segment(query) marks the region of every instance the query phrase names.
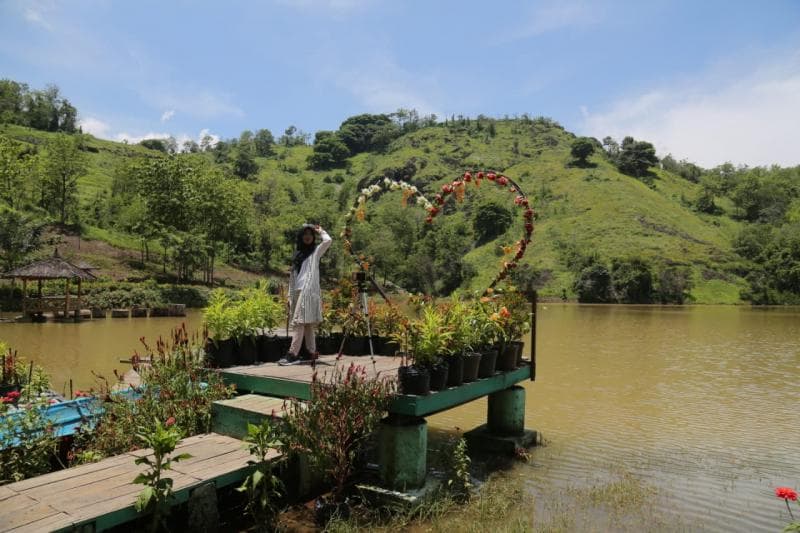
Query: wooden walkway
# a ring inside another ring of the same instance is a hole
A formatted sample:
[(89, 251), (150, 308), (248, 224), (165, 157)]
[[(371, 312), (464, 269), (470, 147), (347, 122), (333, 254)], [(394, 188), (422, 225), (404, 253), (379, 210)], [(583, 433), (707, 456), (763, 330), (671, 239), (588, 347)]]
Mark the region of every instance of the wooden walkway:
[[(310, 385), (315, 371), (318, 378), (324, 381), (326, 372), (330, 374), (336, 366), (346, 368), (352, 363), (364, 366), (369, 376), (384, 376), (395, 379), (402, 361), (401, 357), (383, 356), (343, 356), (339, 359), (334, 355), (320, 357), (314, 366), (307, 364), (288, 366), (281, 366), (276, 363), (266, 363), (225, 368), (220, 373), (226, 383), (235, 385), (238, 391), (283, 398), (291, 397), (306, 400), (310, 400)], [(393, 399), (389, 410), (391, 413), (412, 416), (425, 416), (448, 409), (512, 386), (519, 382), (531, 379), (533, 367), (529, 361), (523, 361), (522, 366), (514, 370), (506, 372), (498, 372), (493, 376), (433, 393), (426, 396), (398, 395)]]
[[(62, 470), (0, 487), (0, 532), (47, 531), (70, 530), (78, 526), (91, 525), (90, 530), (101, 531), (137, 518), (133, 503), (144, 486), (131, 483), (137, 474), (145, 469), (145, 465), (134, 465), (135, 458), (147, 454), (149, 450), (139, 450), (105, 459), (99, 462)], [(190, 453), (192, 458), (174, 464), (169, 476), (174, 480), (175, 502), (180, 503), (187, 500), (192, 489), (207, 482), (214, 482), (218, 488), (240, 482), (247, 474), (250, 468), (247, 463), (250, 456), (242, 441), (222, 435), (212, 433), (184, 439), (178, 446), (175, 453)], [(279, 453), (272, 451), (271, 457), (277, 457)]]

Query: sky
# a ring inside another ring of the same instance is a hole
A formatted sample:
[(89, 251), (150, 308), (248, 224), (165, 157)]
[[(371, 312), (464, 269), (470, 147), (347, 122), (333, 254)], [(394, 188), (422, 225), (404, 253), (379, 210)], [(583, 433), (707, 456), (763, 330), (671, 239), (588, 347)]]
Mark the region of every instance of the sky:
[(670, 153), (708, 167), (727, 162), (751, 165), (800, 165), (800, 0), (579, 1), (361, 0), (136, 0), (0, 0), (0, 77), (22, 81), (37, 89), (54, 82), (78, 109), (83, 129), (99, 137), (134, 142), (143, 138), (173, 135), (181, 141), (209, 135), (231, 138), (246, 129), (269, 128), (277, 137), (291, 124), (306, 132), (337, 128), (346, 117), (365, 112), (392, 112), (400, 108), (414, 108), (423, 114), (509, 117), (523, 113), (551, 117), (576, 134), (619, 138), (628, 135), (653, 142), (661, 156)]

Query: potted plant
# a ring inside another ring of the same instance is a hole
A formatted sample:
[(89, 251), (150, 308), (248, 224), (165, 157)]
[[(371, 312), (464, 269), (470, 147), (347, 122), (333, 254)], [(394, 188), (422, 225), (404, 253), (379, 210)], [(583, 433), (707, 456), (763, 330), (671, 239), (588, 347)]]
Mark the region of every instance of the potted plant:
[(485, 297), (473, 308), (473, 312), (470, 315), (470, 321), (475, 333), (472, 342), (473, 349), (481, 354), (478, 371), (478, 378), (482, 378), (491, 377), (495, 373), (498, 354), (496, 345), (501, 335), (501, 330), (499, 325), (492, 317), (487, 306), (489, 299)]
[(226, 293), (219, 288), (210, 293), (208, 306), (203, 311), (204, 324), (209, 336), (206, 346), (206, 352), (210, 365), (223, 368), (233, 365), (233, 344), (232, 335), (234, 324), (234, 314), (230, 304), (230, 300)]
[(369, 354), (369, 339), (367, 336), (367, 323), (365, 317), (359, 308), (351, 303), (342, 321), (344, 334), (347, 336), (344, 348), (344, 353), (348, 355), (365, 355)]
[(398, 369), (398, 393), (405, 394), (422, 396), (430, 393), (430, 372), (427, 367), (416, 364), (413, 354), (419, 334), (416, 324), (404, 319), (397, 330), (392, 336), (392, 340), (400, 347), (398, 353), (402, 358), (401, 365)]
[(373, 340), (378, 340), (375, 344), (375, 353), (381, 355), (390, 356), (394, 356), (399, 349), (399, 345), (394, 339), (394, 335), (397, 331), (404, 318), (395, 306), (388, 304), (381, 304), (379, 305), (370, 306), (370, 315), (373, 334)]
[(447, 346), (453, 333), (446, 327), (443, 315), (431, 306), (426, 306), (417, 325), (418, 333), (413, 351), (415, 364), (428, 367), (430, 374), (430, 390), (435, 391), (445, 389), (448, 371), (448, 363), (443, 357), (446, 353)]
[[(447, 350), (448, 372), (447, 385), (451, 387), (454, 386), (460, 386), (464, 381), (464, 364), (467, 352), (470, 348), (469, 342), (470, 336), (470, 325), (468, 321), (468, 308), (461, 299), (454, 297), (453, 301), (446, 311), (445, 316), (445, 321), (452, 334), (449, 340)], [(477, 364), (474, 371), (477, 373)]]
[(524, 334), (530, 331), (530, 319), (526, 307), (526, 301), (519, 291), (511, 289), (502, 294), (498, 299), (499, 307), (492, 315), (494, 321), (498, 323), (501, 329), (500, 348), (497, 365), (497, 369), (501, 371), (508, 371), (516, 369), (520, 363), (524, 343), (520, 340)]

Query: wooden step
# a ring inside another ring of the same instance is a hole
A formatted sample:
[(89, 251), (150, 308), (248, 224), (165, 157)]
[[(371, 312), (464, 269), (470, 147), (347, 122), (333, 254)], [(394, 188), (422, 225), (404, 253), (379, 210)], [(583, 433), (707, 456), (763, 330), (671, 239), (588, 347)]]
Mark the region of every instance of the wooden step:
[(285, 413), (284, 407), (288, 408), (288, 402), (282, 398), (277, 398), (254, 394), (244, 394), (231, 399), (215, 401), (212, 406), (212, 432), (240, 439), (247, 435), (247, 423), (258, 425), (266, 418), (280, 419)]

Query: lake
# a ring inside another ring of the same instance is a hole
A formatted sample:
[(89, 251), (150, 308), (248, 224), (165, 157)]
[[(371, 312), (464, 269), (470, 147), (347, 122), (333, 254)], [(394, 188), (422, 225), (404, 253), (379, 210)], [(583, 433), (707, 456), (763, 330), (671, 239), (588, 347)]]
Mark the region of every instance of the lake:
[[(800, 484), (800, 308), (609, 306), (544, 304), (540, 305), (537, 382), (527, 382), (527, 427), (541, 431), (547, 445), (532, 450), (529, 462), (518, 462), (505, 476), (537, 496), (533, 512), (538, 526), (569, 530), (633, 530), (779, 531), (788, 520), (784, 504), (773, 496), (774, 486)], [(93, 385), (92, 369), (109, 376), (114, 368), (123, 371), (130, 367), (117, 362), (139, 349), (139, 336), (153, 341), (184, 321), (190, 329), (200, 329), (201, 315), (192, 310), (186, 318), (108, 319), (74, 324), (0, 324), (0, 338), (48, 369), (58, 390), (71, 377), (77, 389)], [(480, 400), (430, 418), (432, 428), (469, 429), (485, 422), (486, 401)], [(614, 507), (625, 511), (614, 517)]]

